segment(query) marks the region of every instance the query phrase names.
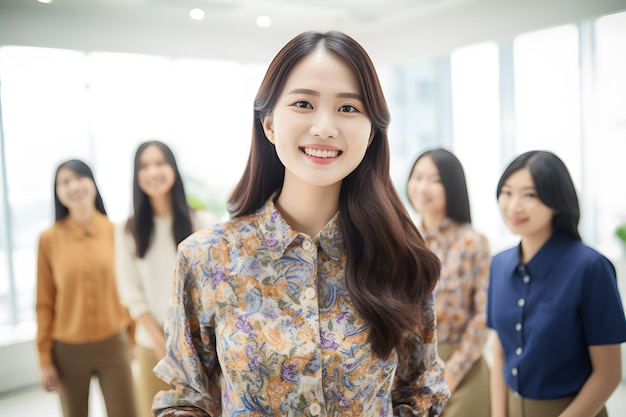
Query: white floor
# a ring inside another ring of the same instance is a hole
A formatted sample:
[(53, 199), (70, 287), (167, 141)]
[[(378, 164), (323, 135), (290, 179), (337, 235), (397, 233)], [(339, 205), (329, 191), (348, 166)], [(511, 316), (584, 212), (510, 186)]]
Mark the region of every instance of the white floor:
[[(58, 398), (55, 394), (49, 394), (37, 387), (32, 388), (18, 391), (11, 394), (0, 395), (0, 416), (23, 417), (62, 417), (62, 415)], [(626, 416), (626, 382), (623, 382), (617, 389), (607, 403), (608, 412), (610, 417), (622, 417)], [(106, 413), (104, 409), (102, 397), (98, 386), (92, 382), (90, 408), (90, 413), (89, 417), (106, 417)]]

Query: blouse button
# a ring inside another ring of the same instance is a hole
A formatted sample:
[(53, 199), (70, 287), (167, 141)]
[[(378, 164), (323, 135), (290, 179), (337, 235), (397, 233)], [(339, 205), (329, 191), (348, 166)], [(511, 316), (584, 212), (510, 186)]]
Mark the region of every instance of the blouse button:
[(516, 331), (521, 331), (522, 327), (522, 324), (521, 323), (517, 323), (515, 326)]
[(525, 305), (525, 301), (524, 298), (520, 298), (518, 301), (518, 305), (519, 307), (523, 307)]
[(519, 356), (522, 354), (522, 349), (521, 347), (517, 347), (515, 351), (516, 355)]
[(313, 403), (309, 406), (309, 410), (311, 414), (311, 415), (316, 416), (320, 414), (321, 410), (321, 408), (319, 404), (317, 403)]
[(524, 276), (523, 281), (525, 283), (529, 283), (530, 279), (530, 277), (531, 276), (528, 275)]
[(316, 293), (314, 288), (313, 288), (310, 287), (305, 290), (304, 294), (307, 299), (312, 299), (315, 297)]
[(517, 376), (518, 374), (518, 370), (517, 368), (513, 368), (511, 369), (511, 373), (513, 376)]
[(310, 251), (312, 247), (313, 246), (311, 241), (309, 240), (304, 240), (302, 245), (303, 247), (306, 251)]

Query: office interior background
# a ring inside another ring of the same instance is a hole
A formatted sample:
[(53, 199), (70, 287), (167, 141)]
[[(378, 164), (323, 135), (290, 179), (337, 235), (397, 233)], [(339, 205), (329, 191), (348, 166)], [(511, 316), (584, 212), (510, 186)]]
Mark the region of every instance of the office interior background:
[(392, 178), (403, 199), (412, 162), (422, 150), (442, 146), (454, 151), (464, 165), (469, 186), (474, 226), (488, 237), (494, 253), (519, 241), (505, 228), (496, 206), (495, 187), (502, 170), (515, 155), (532, 148), (555, 151), (568, 165), (581, 199), (583, 240), (609, 257), (617, 265), (622, 295), (626, 300), (626, 243), (617, 239), (616, 228), (626, 222), (626, 0), (316, 0), (53, 0), (0, 0), (0, 395), (38, 384), (35, 344), (34, 304), (37, 238), (53, 221), (53, 174), (59, 162), (72, 158), (84, 159), (92, 167), (112, 222), (121, 222), (130, 214), (133, 154), (139, 142), (160, 138), (173, 148), (190, 198), (226, 219), (225, 200), (241, 174), (247, 158), (251, 134), (252, 101), (269, 61), (283, 44), (303, 30), (341, 30), (353, 36), (368, 50), (379, 72), (391, 111)]

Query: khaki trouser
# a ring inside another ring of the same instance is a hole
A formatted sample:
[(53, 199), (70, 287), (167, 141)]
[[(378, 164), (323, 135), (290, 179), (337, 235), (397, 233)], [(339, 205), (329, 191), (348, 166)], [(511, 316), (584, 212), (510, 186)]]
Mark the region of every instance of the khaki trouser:
[[(508, 411), (509, 417), (556, 417), (571, 403), (575, 396), (546, 400), (540, 400), (525, 398), (509, 389), (508, 402)], [(595, 417), (608, 417), (608, 413), (604, 407)]]
[(170, 386), (160, 379), (153, 373), (153, 369), (159, 360), (156, 356), (153, 349), (137, 345), (137, 353), (139, 365), (139, 372), (137, 381), (138, 401), (138, 413), (139, 417), (152, 417), (151, 408), (153, 399), (157, 392), (164, 390), (169, 390)]
[[(467, 373), (454, 392), (442, 412), (441, 417), (490, 417), (490, 403), (489, 368), (485, 359), (481, 356)], [(439, 355), (444, 362), (448, 361), (458, 346), (454, 344), (441, 343), (438, 347), (438, 351)]]
[(61, 386), (59, 391), (64, 417), (88, 417), (90, 383), (92, 375), (97, 377), (101, 388), (108, 417), (136, 417), (136, 408), (127, 332), (124, 330), (103, 341), (77, 344), (68, 344), (56, 341), (53, 347), (53, 360), (58, 372)]

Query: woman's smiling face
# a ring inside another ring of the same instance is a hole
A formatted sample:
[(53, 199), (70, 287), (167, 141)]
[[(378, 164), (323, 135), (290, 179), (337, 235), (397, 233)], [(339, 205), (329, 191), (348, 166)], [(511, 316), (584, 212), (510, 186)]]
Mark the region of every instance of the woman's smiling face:
[(366, 113), (362, 95), (353, 72), (342, 60), (321, 48), (304, 58), (294, 66), (278, 99), (272, 115), (263, 119), (263, 126), (267, 137), (275, 145), (277, 154), (285, 168), (285, 180), (295, 180), (304, 184), (323, 187), (337, 185), (361, 163), (373, 135), (371, 121)]

